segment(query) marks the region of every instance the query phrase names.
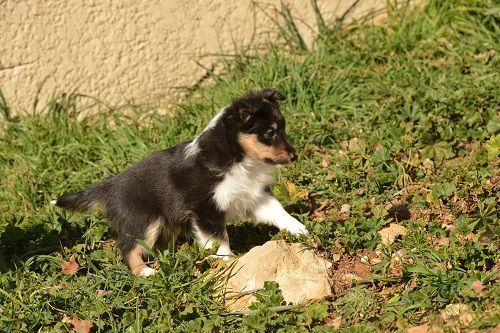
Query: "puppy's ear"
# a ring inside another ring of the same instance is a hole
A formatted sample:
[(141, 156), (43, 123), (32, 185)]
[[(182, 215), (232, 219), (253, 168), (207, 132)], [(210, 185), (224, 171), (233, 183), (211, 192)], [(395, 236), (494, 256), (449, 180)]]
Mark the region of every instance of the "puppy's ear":
[(280, 100), (281, 101), (284, 101), (286, 98), (281, 92), (276, 89), (272, 88), (264, 88), (260, 93), (262, 97), (272, 102), (273, 103), (278, 104)]
[(246, 107), (243, 107), (239, 109), (240, 118), (242, 123), (246, 123), (251, 120), (255, 113), (255, 111), (250, 108)]

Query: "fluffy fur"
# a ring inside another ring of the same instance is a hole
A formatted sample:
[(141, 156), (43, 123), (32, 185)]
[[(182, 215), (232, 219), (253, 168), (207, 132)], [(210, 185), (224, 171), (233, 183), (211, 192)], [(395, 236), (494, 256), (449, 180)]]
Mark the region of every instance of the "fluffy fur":
[(76, 193), (64, 195), (51, 202), (57, 206), (75, 210), (85, 210), (95, 207), (102, 207), (107, 218), (118, 233), (117, 245), (123, 255), (125, 261), (135, 275), (146, 276), (154, 274), (154, 270), (146, 266), (143, 260), (144, 248), (136, 241), (141, 238), (148, 247), (163, 246), (171, 237), (175, 237), (183, 230), (191, 230), (200, 245), (210, 249), (216, 240), (220, 245), (216, 255), (226, 259), (232, 256), (225, 224), (228, 220), (249, 216), (257, 222), (274, 225), (294, 235), (307, 234), (305, 227), (298, 221), (287, 213), (273, 196), (269, 188), (276, 168), (290, 163), (296, 159), (296, 154), (285, 132), (285, 121), (277, 103), (285, 98), (278, 90), (268, 88), (257, 92), (252, 92), (236, 100), (217, 114), (208, 125), (194, 140), (181, 143), (173, 147), (153, 154), (123, 172)]

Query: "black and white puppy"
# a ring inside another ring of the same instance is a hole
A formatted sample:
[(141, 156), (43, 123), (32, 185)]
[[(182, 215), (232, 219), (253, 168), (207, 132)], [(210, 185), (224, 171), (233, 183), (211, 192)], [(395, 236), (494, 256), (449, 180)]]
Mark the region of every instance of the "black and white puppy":
[(50, 202), (57, 206), (75, 210), (83, 210), (98, 207), (103, 209), (107, 218), (118, 233), (117, 245), (123, 255), (125, 261), (135, 275), (146, 276), (154, 274), (155, 270), (146, 266), (143, 260), (145, 251), (141, 243), (151, 247), (160, 246), (183, 230), (190, 230), (199, 244), (205, 248), (212, 248), (216, 240), (220, 245), (215, 255), (228, 260), (232, 255), (225, 223), (230, 220), (249, 216), (259, 223), (271, 224), (293, 235), (307, 234), (306, 227), (286, 212), (270, 190), (276, 168), (290, 163), (298, 158), (285, 132), (285, 120), (277, 104), (285, 98), (282, 93), (270, 87), (257, 92), (251, 92), (238, 99), (218, 113), (194, 140), (181, 143), (173, 147), (153, 154), (121, 173), (78, 192), (64, 195)]

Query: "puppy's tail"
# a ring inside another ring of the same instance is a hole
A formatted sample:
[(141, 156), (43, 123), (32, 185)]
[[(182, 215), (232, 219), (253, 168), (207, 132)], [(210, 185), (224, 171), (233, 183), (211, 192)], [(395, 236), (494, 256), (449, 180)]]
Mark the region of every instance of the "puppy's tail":
[(106, 204), (106, 198), (109, 193), (111, 185), (110, 181), (105, 181), (94, 185), (86, 189), (77, 192), (66, 194), (50, 202), (53, 205), (67, 209), (77, 211), (81, 211), (93, 209), (98, 208), (105, 208)]

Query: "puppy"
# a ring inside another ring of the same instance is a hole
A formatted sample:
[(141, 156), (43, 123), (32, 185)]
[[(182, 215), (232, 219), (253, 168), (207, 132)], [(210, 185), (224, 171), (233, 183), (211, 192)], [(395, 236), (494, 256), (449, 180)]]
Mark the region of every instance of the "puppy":
[(118, 234), (117, 245), (133, 274), (139, 276), (149, 276), (155, 273), (154, 269), (146, 266), (142, 258), (145, 253), (144, 244), (151, 248), (162, 245), (170, 237), (175, 237), (183, 230), (190, 230), (199, 244), (205, 248), (212, 248), (215, 242), (220, 243), (216, 255), (226, 260), (234, 255), (231, 250), (225, 223), (230, 220), (249, 216), (257, 222), (273, 225), (293, 235), (308, 234), (305, 226), (287, 213), (279, 202), (272, 194), (270, 188), (275, 170), (296, 160), (297, 155), (285, 132), (285, 120), (279, 108), (279, 101), (286, 99), (281, 92), (271, 88), (267, 88), (257, 92), (251, 92), (238, 99), (218, 113), (194, 140), (181, 143), (173, 147), (153, 154), (121, 173), (78, 192), (64, 195), (50, 202), (56, 206), (74, 210), (85, 210), (100, 206)]

